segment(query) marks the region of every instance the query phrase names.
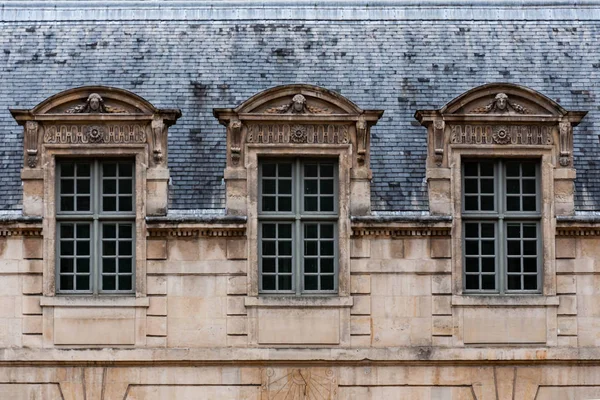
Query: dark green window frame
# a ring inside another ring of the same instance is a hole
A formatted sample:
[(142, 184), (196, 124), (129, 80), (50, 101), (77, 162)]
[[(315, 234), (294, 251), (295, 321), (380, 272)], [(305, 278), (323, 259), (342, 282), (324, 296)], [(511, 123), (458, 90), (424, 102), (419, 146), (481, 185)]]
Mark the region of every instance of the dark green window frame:
[(542, 264), (541, 203), (540, 161), (517, 159), (468, 159), (463, 161), (462, 169), (463, 289), (465, 293), (492, 294), (537, 294), (542, 292)]
[(58, 294), (133, 294), (135, 290), (135, 232), (136, 228), (135, 197), (135, 169), (133, 160), (113, 159), (62, 159), (57, 161), (56, 181), (56, 289)]
[(259, 292), (265, 294), (285, 294), (296, 295), (319, 294), (336, 294), (338, 290), (338, 220), (339, 216), (338, 193), (338, 165), (336, 160), (295, 158), (297, 159), (265, 159), (259, 161), (258, 215)]

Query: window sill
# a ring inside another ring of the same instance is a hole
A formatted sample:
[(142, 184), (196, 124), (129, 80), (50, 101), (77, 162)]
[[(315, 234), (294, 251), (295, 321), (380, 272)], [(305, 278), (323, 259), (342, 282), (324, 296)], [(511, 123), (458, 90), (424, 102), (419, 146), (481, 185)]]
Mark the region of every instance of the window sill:
[(452, 306), (459, 307), (559, 307), (559, 296), (530, 295), (452, 295)]
[(272, 307), (276, 308), (287, 307), (305, 307), (338, 308), (353, 307), (353, 299), (351, 296), (345, 297), (340, 297), (308, 296), (304, 297), (288, 296), (263, 296), (259, 297), (245, 297), (245, 307)]
[(40, 305), (43, 307), (136, 307), (145, 308), (149, 307), (149, 297), (143, 297), (111, 296), (96, 297), (88, 296), (46, 296), (40, 298)]

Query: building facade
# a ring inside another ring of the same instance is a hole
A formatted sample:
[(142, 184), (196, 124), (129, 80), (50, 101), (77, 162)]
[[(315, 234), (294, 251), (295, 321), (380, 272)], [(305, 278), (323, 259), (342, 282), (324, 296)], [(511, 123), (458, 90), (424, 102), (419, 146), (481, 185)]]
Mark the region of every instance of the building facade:
[(507, 1), (486, 3), (322, 3), (206, 4), (202, 2), (119, 2), (115, 4), (7, 1), (1, 7), (0, 128), (4, 139), (0, 149), (0, 289), (0, 399), (256, 399), (575, 400), (600, 398), (600, 155), (597, 36), (600, 27), (600, 3), (573, 4), (566, 0), (522, 7)]

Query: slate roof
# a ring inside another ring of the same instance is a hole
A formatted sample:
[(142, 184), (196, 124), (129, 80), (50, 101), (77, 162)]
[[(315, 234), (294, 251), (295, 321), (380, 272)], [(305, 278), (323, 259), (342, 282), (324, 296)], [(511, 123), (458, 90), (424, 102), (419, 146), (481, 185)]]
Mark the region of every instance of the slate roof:
[(600, 211), (600, 21), (485, 21), (481, 20), (339, 21), (246, 20), (242, 21), (34, 21), (0, 22), (0, 209), (19, 209), (21, 200), (20, 171), (22, 156), (22, 130), (11, 117), (7, 108), (31, 108), (49, 96), (69, 88), (86, 85), (111, 85), (132, 91), (159, 107), (180, 108), (184, 116), (170, 129), (169, 157), (172, 179), (170, 202), (171, 209), (222, 209), (224, 205), (223, 171), (225, 163), (225, 129), (212, 116), (212, 108), (234, 107), (258, 92), (277, 85), (305, 83), (321, 86), (341, 93), (364, 109), (384, 109), (386, 114), (372, 130), (372, 206), (375, 211), (426, 211), (428, 207), (425, 177), (426, 131), (412, 118), (415, 110), (439, 108), (463, 92), (481, 84), (501, 81), (525, 85), (546, 95), (570, 110), (586, 110), (590, 112), (575, 130), (576, 206), (579, 211)]

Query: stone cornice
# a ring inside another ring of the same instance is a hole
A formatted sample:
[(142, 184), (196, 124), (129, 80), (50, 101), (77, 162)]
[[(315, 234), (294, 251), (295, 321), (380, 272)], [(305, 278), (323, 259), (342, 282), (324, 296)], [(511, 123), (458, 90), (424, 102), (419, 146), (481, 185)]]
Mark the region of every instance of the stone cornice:
[(24, 236), (41, 237), (42, 235), (42, 228), (41, 223), (37, 224), (14, 223), (4, 224), (0, 223), (0, 237), (20, 237)]
[(352, 223), (352, 237), (411, 237), (416, 236), (420, 237), (425, 236), (448, 237), (451, 235), (451, 224), (448, 222), (437, 222), (431, 223), (423, 221), (421, 222), (392, 223)]
[(147, 225), (147, 233), (149, 238), (172, 237), (244, 237), (246, 234), (246, 228), (245, 224), (221, 224), (217, 225), (207, 224), (191, 224), (164, 223), (160, 224)]

